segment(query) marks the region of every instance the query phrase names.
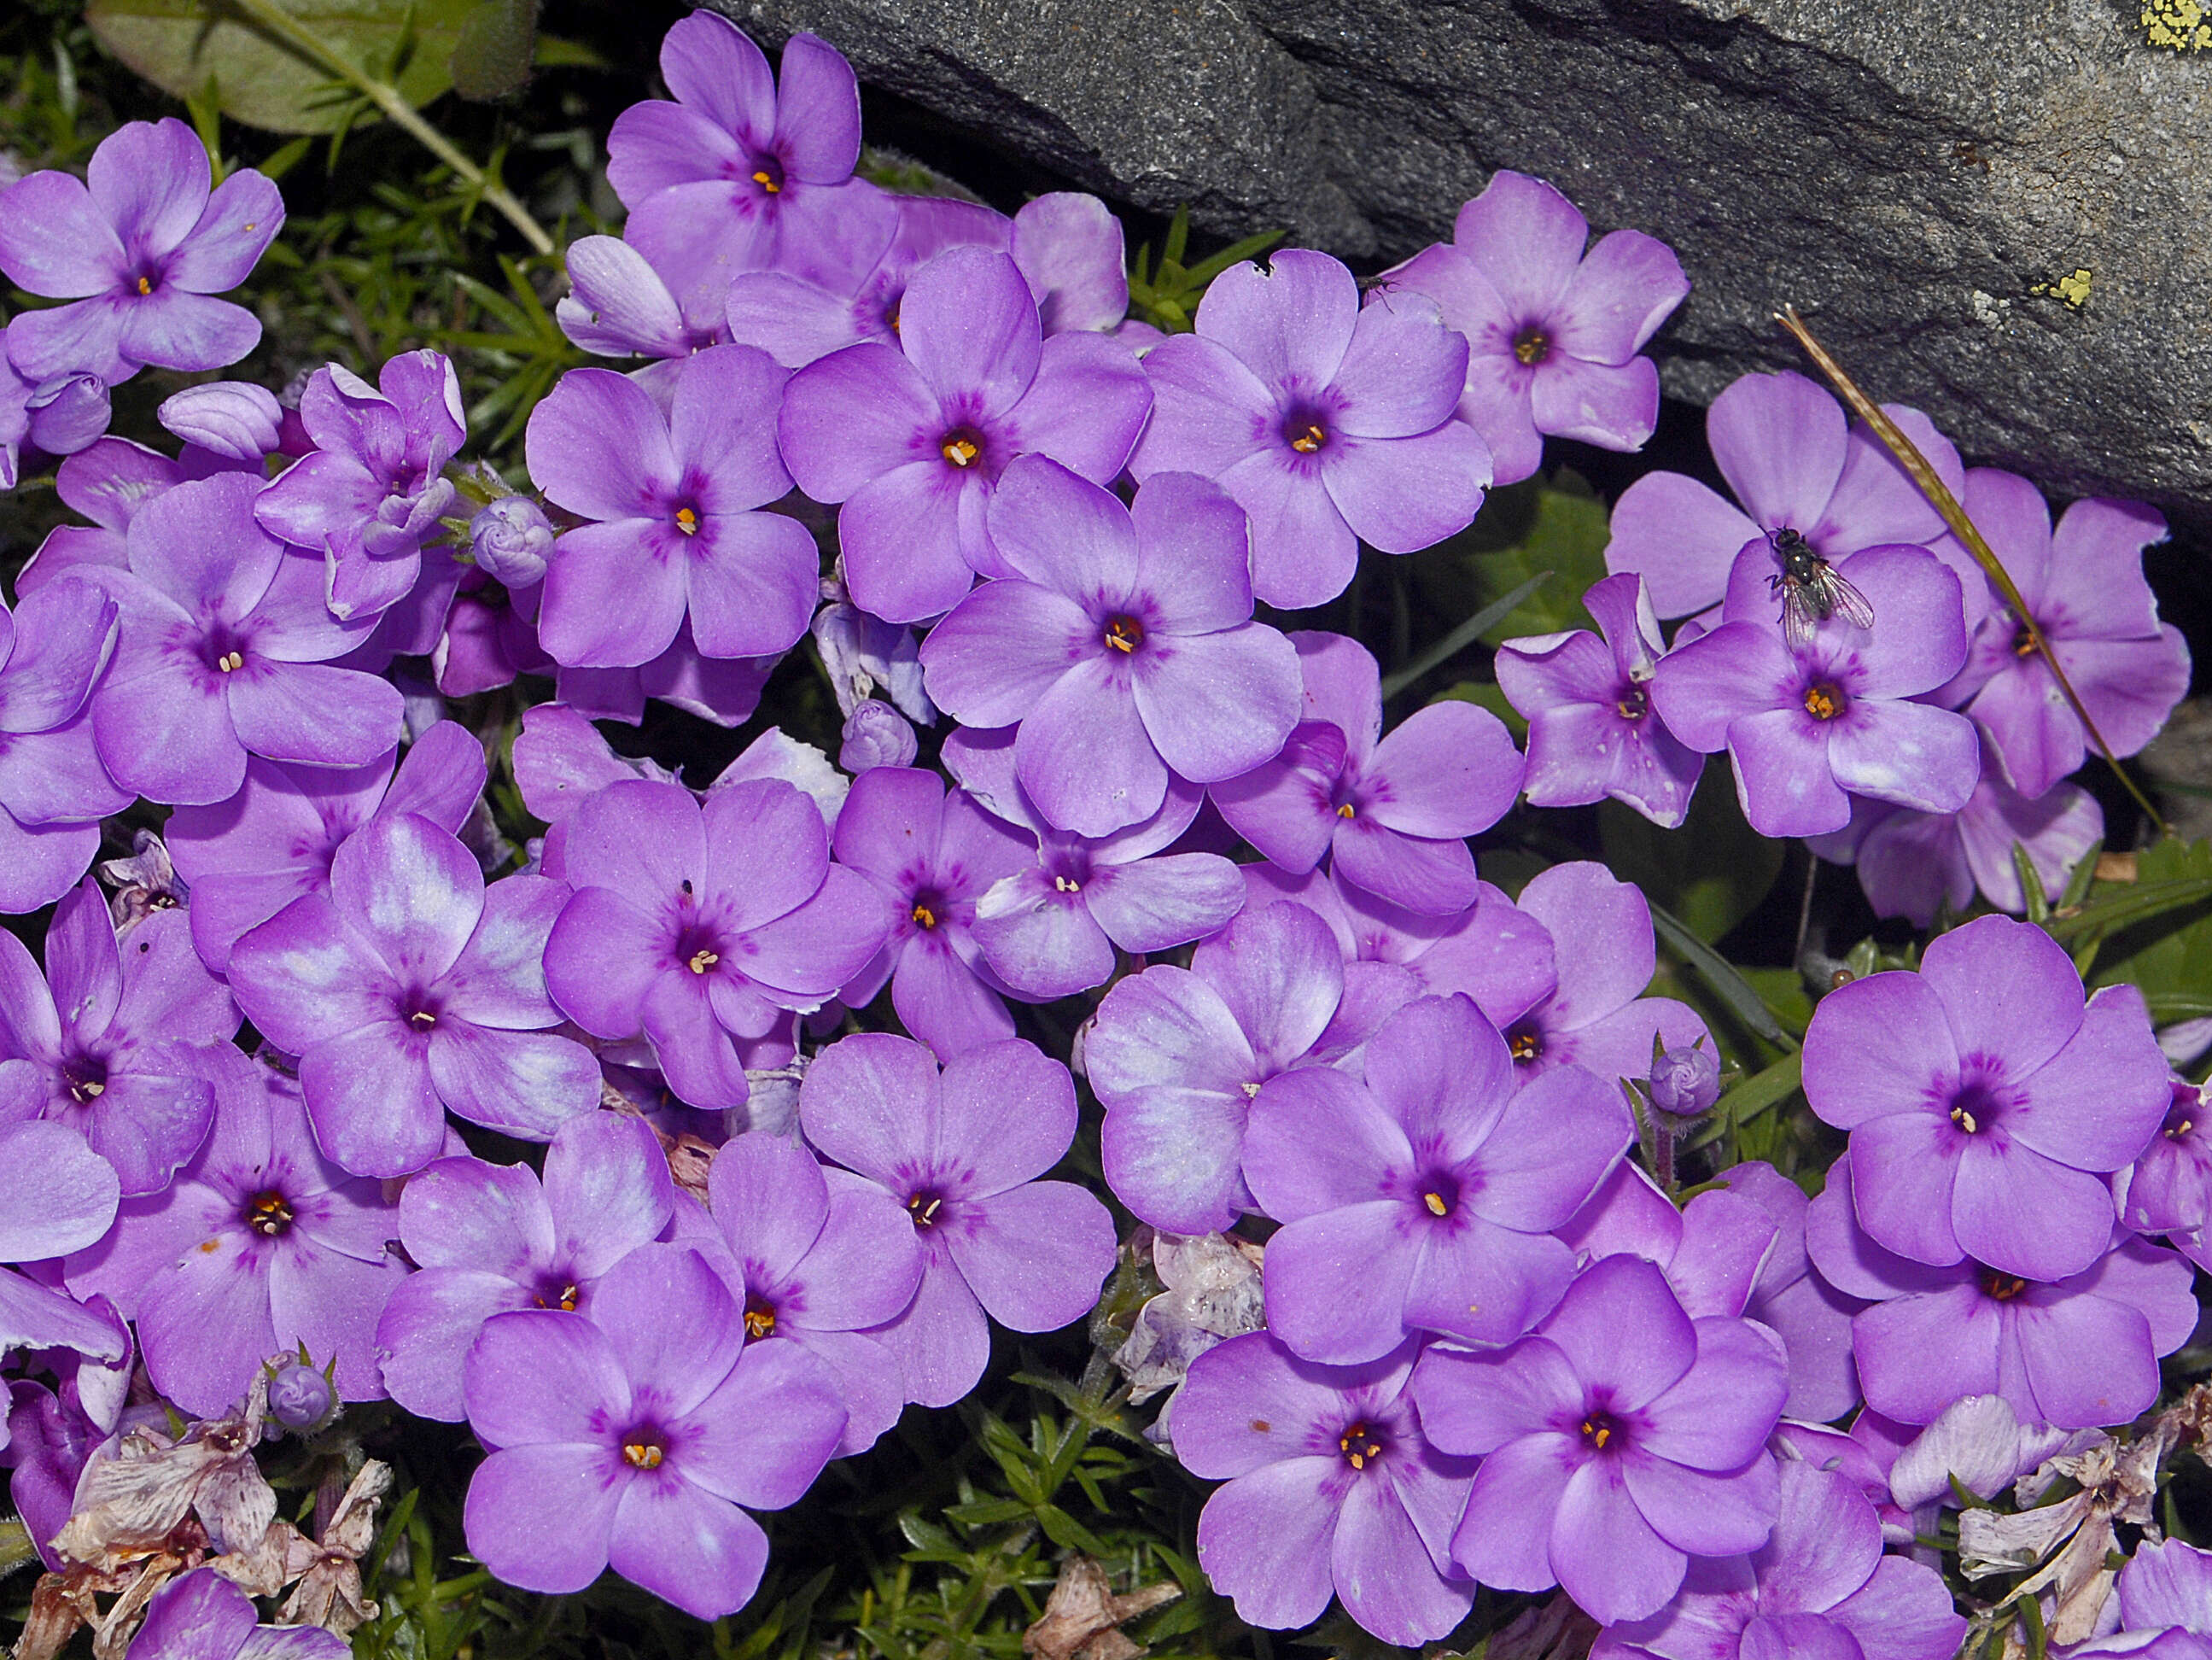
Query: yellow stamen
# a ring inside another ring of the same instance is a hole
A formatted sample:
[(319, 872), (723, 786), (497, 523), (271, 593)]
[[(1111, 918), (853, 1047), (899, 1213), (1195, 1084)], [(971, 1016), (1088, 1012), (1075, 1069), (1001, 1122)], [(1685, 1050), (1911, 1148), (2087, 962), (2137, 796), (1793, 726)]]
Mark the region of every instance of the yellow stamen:
[(954, 465), (963, 469), (974, 463), (980, 456), (980, 447), (975, 441), (963, 436), (954, 436), (945, 441), (941, 446), (941, 453), (946, 460)]
[(1354, 806), (1348, 802), (1339, 805), (1335, 810), (1336, 815), (1342, 819), (1350, 820), (1355, 818), (1356, 812)]
[(1430, 1192), (1424, 1195), (1424, 1204), (1433, 1215), (1443, 1217), (1448, 1213), (1449, 1207), (1440, 1195), (1435, 1192)]
[(702, 975), (720, 961), (719, 954), (711, 949), (701, 948), (689, 960), (687, 967), (696, 975)]
[(2182, 1139), (2191, 1134), (2194, 1127), (2192, 1120), (2185, 1119), (2179, 1124), (2165, 1132), (2170, 1139), (2178, 1140)]
[(1975, 1118), (1963, 1105), (1954, 1105), (1949, 1113), (1950, 1120), (1965, 1133), (1971, 1135), (1977, 1133), (1978, 1126)]
[(775, 1329), (776, 1317), (774, 1310), (763, 1307), (748, 1307), (743, 1318), (748, 1341), (757, 1341), (769, 1336)]
[(252, 1230), (266, 1237), (275, 1237), (283, 1232), (294, 1220), (294, 1213), (282, 1195), (274, 1191), (267, 1191), (258, 1195), (252, 1202), (247, 1219)]
[(150, 295), (153, 286), (150, 279), (143, 275), (137, 279), (136, 286), (137, 293), (142, 295)]
[(1804, 695), (1804, 707), (1815, 719), (1824, 721), (1834, 720), (1841, 712), (1840, 698), (1834, 688), (1824, 684), (1816, 684), (1808, 688)]
[(1326, 435), (1317, 424), (1309, 423), (1302, 433), (1291, 440), (1291, 447), (1298, 453), (1310, 454), (1319, 451), (1326, 443)]
[(1532, 329), (1523, 332), (1514, 341), (1513, 350), (1517, 361), (1525, 366), (1532, 366), (1544, 359), (1548, 353), (1550, 344), (1547, 336)]
[(564, 1286), (553, 1304), (550, 1304), (541, 1297), (535, 1299), (538, 1308), (556, 1307), (560, 1311), (574, 1312), (580, 1299), (579, 1288), (572, 1284)]
[(234, 649), (227, 653), (217, 660), (216, 666), (220, 672), (229, 673), (242, 668), (244, 660), (241, 653)]
[(757, 170), (752, 175), (753, 181), (762, 186), (766, 193), (772, 194), (781, 193), (781, 186), (766, 170)]
[(917, 1194), (909, 1198), (907, 1207), (919, 1226), (933, 1225), (943, 1201), (940, 1196)]
[(428, 1030), (436, 1025), (437, 1016), (426, 1010), (418, 1010), (409, 1015), (410, 1024), (420, 1030)]
[(937, 917), (927, 904), (918, 902), (912, 908), (911, 919), (917, 925), (926, 930), (934, 928), (938, 922)]
[(1103, 636), (1105, 646), (1131, 654), (1142, 642), (1144, 636), (1141, 626), (1132, 618), (1118, 617), (1109, 623)]
[(1248, 1099), (1255, 1098), (1262, 1088), (1262, 1084), (1255, 1081), (1246, 1081), (1242, 1084), (1241, 1087)]
[(1080, 891), (1080, 885), (1079, 882), (1065, 876), (1055, 876), (1054, 880), (1055, 891), (1066, 893), (1075, 893)]
[(679, 508), (674, 516), (678, 528), (687, 536), (696, 534), (699, 523), (698, 515), (691, 507), (686, 506)]
[(1599, 1450), (1603, 1450), (1607, 1444), (1613, 1432), (1610, 1426), (1598, 1424), (1593, 1420), (1586, 1419), (1581, 1426), (1582, 1432), (1589, 1438)]
[(657, 1468), (662, 1462), (665, 1454), (660, 1446), (649, 1443), (634, 1442), (623, 1444), (623, 1454), (625, 1462), (635, 1468), (648, 1470)]

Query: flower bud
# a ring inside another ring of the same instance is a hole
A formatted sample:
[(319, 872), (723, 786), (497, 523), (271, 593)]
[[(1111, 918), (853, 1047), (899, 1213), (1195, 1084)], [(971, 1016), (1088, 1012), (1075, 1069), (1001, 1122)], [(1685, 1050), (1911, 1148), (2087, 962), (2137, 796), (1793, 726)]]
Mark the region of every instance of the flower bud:
[(233, 460), (257, 462), (277, 449), (283, 410), (276, 397), (264, 387), (242, 381), (219, 381), (191, 387), (164, 400), (157, 412), (161, 423), (179, 439)]
[(107, 431), (111, 417), (109, 389), (98, 375), (79, 372), (56, 376), (33, 389), (27, 402), (29, 441), (33, 447), (56, 456), (72, 455), (88, 447)]
[(1676, 1116), (1693, 1116), (1711, 1110), (1719, 1096), (1719, 1062), (1714, 1051), (1698, 1047), (1668, 1050), (1656, 1060), (1647, 1085), (1650, 1103), (1658, 1111)]
[(904, 718), (889, 704), (872, 698), (858, 702), (842, 727), (843, 742), (839, 757), (840, 766), (855, 775), (878, 766), (903, 767), (912, 765), (918, 753), (918, 739)]
[(291, 1361), (277, 1370), (270, 1380), (267, 1399), (271, 1415), (284, 1426), (299, 1433), (320, 1428), (332, 1414), (337, 1403), (331, 1383), (325, 1373), (307, 1364)]
[(520, 495), (505, 496), (489, 504), (476, 514), (470, 526), (471, 551), (479, 567), (507, 587), (525, 587), (542, 581), (547, 568), (547, 556), (554, 540), (553, 527), (544, 512), (532, 499)]

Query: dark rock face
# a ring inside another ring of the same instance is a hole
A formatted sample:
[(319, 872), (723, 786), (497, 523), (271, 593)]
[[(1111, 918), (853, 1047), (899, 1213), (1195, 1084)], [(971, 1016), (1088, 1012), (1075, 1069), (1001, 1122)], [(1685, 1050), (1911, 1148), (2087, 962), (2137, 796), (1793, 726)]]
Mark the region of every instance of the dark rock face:
[(1449, 232), (1455, 210), (1500, 166), (1549, 177), (1602, 229), (1631, 224), (1672, 242), (1697, 287), (1658, 346), (1668, 392), (1704, 402), (1745, 369), (1805, 366), (1769, 316), (1791, 301), (1872, 393), (1925, 408), (1974, 460), (2019, 468), (2055, 492), (2142, 494), (2199, 520), (2212, 517), (2212, 54), (2183, 58), (2145, 44), (2134, 0), (713, 0), (769, 43), (811, 27), (851, 55), (864, 81), (901, 94), (1090, 190), (1161, 212), (1188, 202), (1199, 225), (1226, 235), (1271, 226), (1358, 262), (1389, 262)]

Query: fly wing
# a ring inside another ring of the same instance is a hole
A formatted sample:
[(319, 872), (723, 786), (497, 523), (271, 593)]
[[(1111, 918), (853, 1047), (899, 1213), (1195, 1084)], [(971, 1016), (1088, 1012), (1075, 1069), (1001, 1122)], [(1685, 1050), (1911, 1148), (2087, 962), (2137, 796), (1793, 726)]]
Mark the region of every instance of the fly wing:
[(1790, 580), (1783, 583), (1783, 608), (1781, 619), (1786, 643), (1794, 651), (1804, 650), (1812, 644), (1820, 617), (1811, 593), (1803, 584)]
[(1872, 606), (1859, 590), (1844, 578), (1830, 571), (1824, 578), (1831, 611), (1860, 629), (1872, 629), (1875, 621)]

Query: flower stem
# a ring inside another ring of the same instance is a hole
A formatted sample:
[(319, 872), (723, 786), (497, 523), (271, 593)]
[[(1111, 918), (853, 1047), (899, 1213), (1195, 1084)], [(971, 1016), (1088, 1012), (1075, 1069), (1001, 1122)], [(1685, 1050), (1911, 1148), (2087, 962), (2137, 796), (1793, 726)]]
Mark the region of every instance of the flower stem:
[(0, 1516), (0, 1578), (4, 1578), (20, 1568), (35, 1563), (37, 1554), (25, 1523), (17, 1517)]
[(369, 75), (325, 46), (272, 0), (223, 0), (225, 3), (294, 50), (355, 88), (476, 191), (480, 198), (508, 220), (538, 255), (555, 252), (553, 239), (516, 198), (452, 145), (389, 82)]

